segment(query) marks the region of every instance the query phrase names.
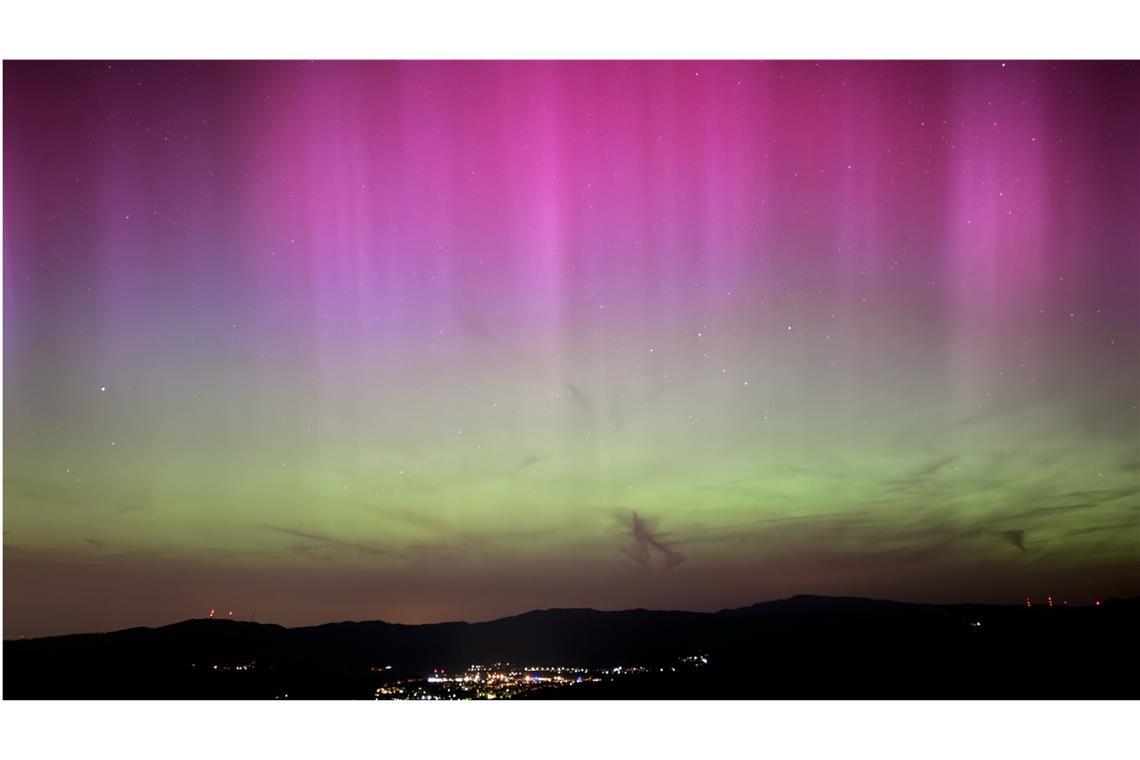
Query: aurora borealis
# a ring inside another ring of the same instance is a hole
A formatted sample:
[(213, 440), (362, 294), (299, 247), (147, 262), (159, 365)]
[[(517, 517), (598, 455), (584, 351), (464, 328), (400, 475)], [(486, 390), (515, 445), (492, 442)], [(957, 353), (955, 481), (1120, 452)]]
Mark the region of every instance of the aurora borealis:
[(288, 625), (363, 618), (407, 622), (487, 618), (547, 607), (719, 609), (797, 593), (854, 594), (920, 601), (1016, 602), (1049, 594), (1078, 603), (1140, 592), (1140, 65), (1126, 62), (7, 62), (4, 76), (4, 636), (157, 625), (218, 610)]

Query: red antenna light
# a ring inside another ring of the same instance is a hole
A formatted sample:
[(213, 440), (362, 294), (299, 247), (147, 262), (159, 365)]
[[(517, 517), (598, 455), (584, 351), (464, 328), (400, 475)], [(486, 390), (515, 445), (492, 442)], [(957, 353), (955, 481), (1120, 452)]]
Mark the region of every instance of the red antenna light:
[(229, 611), (228, 612), (228, 617), (232, 617), (233, 615), (233, 611), (231, 610)]
[(1051, 607), (1053, 606), (1053, 600), (1052, 596), (1048, 596), (1047, 599), (1048, 606)]
[(211, 608), (209, 612), (209, 618), (213, 618), (215, 615), (215, 609)]
[(1101, 602), (1099, 599), (1095, 601), (1095, 606), (1099, 607), (1100, 605), (1101, 607)]
[(1032, 603), (1030, 597), (1027, 596), (1025, 600), (1026, 605), (1027, 609), (1032, 607)]

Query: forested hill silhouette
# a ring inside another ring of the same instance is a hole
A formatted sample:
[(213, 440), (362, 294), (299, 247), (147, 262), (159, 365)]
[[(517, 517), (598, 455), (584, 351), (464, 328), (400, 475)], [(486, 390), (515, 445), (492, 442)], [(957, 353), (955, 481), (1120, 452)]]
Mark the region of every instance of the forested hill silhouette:
[[(847, 597), (797, 596), (714, 613), (673, 611), (565, 609), (535, 611), (487, 622), (408, 625), (378, 621), (333, 623), (300, 628), (232, 620), (196, 619), (165, 626), (4, 642), (4, 697), (9, 698), (224, 698), (367, 698), (382, 682), (482, 664), (510, 662), (523, 666), (569, 666), (595, 668), (650, 667), (670, 675), (543, 691), (545, 697), (744, 698), (931, 698), (1138, 697), (1140, 659), (1134, 656), (1135, 641), (1140, 640), (1140, 599), (1110, 600), (1096, 607), (917, 604)], [(665, 665), (696, 655), (708, 662), (700, 671), (679, 673)]]

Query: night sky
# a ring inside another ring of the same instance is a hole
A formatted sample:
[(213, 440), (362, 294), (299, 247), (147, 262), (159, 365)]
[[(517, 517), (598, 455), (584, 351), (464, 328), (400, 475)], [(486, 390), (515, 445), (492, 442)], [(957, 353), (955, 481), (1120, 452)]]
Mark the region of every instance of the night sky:
[(1140, 589), (1140, 64), (1016, 62), (672, 62), (5, 62), (4, 67), (4, 636), (37, 635), (167, 623), (209, 612), (293, 625), (357, 618), (413, 622), (484, 619), (544, 607), (719, 609), (797, 593), (854, 594), (920, 601), (1013, 602), (1050, 595), (1079, 604)]

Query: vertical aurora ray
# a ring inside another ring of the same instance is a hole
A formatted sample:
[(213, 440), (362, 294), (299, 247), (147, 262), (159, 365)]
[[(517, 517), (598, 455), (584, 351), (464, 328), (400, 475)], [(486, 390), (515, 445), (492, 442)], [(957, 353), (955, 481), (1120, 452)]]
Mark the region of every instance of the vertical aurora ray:
[[(1005, 600), (1049, 592), (1070, 598), (1135, 592), (1140, 562), (1140, 70), (1135, 63), (381, 62), (9, 62), (4, 65), (5, 635), (61, 632), (170, 621), (218, 605), (286, 623), (372, 617), (408, 621), (487, 617), (542, 606), (717, 608), (795, 592), (852, 593), (925, 600)], [(636, 510), (685, 560), (668, 570), (622, 554)]]

